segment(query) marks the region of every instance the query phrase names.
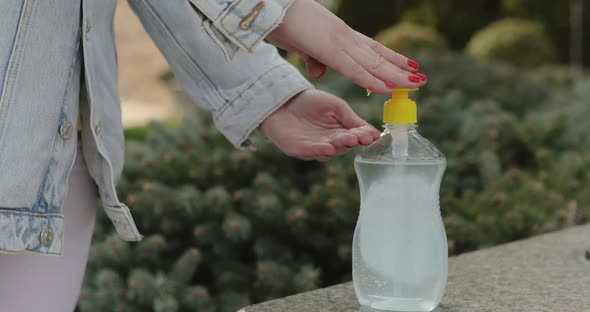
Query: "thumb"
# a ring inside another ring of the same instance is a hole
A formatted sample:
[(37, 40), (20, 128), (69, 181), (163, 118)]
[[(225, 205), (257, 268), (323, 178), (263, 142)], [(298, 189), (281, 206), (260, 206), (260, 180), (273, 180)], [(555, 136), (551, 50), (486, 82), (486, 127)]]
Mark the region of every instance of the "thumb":
[(348, 104), (341, 99), (340, 108), (340, 113), (338, 114), (338, 118), (343, 127), (347, 129), (364, 128), (371, 134), (374, 139), (379, 138), (381, 132), (357, 115)]
[(326, 70), (326, 65), (323, 64), (312, 57), (305, 54), (303, 58), (306, 64), (306, 68), (310, 76), (314, 79), (318, 79), (322, 77), (325, 74)]

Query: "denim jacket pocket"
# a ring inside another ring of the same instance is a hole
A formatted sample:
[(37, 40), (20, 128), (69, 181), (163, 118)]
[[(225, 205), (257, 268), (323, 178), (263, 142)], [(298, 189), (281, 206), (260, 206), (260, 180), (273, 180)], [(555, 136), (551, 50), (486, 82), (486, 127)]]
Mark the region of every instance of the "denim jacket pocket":
[(203, 29), (211, 38), (215, 43), (222, 51), (227, 61), (230, 62), (239, 49), (240, 47), (234, 43), (229, 40), (225, 35), (213, 26), (213, 23), (209, 17), (205, 16), (201, 9), (197, 7), (195, 2), (189, 0), (188, 2), (190, 6), (198, 17), (198, 19), (202, 21), (201, 25)]
[(206, 33), (210, 35), (213, 40), (222, 51), (227, 61), (230, 62), (233, 58), (240, 48), (235, 44), (229, 40), (218, 30), (213, 26), (211, 21), (207, 19), (203, 19), (202, 26)]
[(194, 10), (203, 14), (206, 18), (213, 22), (210, 24), (225, 38), (240, 48), (252, 53), (268, 34), (279, 25), (293, 0), (186, 0), (191, 4)]

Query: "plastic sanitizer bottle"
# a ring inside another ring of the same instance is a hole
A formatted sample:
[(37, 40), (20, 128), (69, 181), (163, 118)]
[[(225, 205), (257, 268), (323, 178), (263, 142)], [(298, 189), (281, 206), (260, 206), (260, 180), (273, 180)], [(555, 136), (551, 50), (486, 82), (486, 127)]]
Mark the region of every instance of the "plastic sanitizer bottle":
[(446, 165), (445, 156), (432, 144), (417, 132), (417, 104), (408, 97), (408, 92), (417, 89), (394, 89), (391, 99), (384, 104), (384, 130), (379, 140), (364, 149), (356, 156), (354, 165), (358, 177), (361, 195), (361, 206), (353, 242), (353, 283), (358, 301), (363, 306), (385, 311), (431, 311), (439, 304), (446, 286), (448, 253), (446, 236), (439, 208), (439, 188)]

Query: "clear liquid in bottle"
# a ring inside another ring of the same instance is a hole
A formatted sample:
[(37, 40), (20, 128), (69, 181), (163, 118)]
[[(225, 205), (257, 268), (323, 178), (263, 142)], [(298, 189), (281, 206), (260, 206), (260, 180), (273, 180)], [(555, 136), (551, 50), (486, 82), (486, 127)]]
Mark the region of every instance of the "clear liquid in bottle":
[(439, 200), (440, 183), (446, 166), (446, 161), (442, 153), (427, 140), (418, 134), (415, 124), (408, 123), (388, 124), (380, 139), (360, 152), (355, 159), (354, 165), (359, 182), (361, 197), (361, 206), (353, 241), (353, 284), (358, 301), (363, 306), (384, 311), (432, 311), (440, 303), (446, 286), (448, 256), (446, 235), (440, 213)]

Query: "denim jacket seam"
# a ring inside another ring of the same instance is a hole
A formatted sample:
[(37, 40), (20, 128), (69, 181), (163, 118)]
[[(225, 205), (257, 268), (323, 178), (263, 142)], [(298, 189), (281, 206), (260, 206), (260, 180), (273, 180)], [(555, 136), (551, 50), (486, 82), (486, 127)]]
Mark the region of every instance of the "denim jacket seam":
[[(62, 114), (64, 114), (64, 109), (66, 105), (66, 99), (71, 90), (70, 86), (73, 81), (72, 76), (74, 74), (74, 70), (76, 66), (77, 60), (76, 54), (78, 53), (80, 46), (80, 41), (82, 40), (80, 30), (77, 33), (72, 55), (72, 61), (69, 66), (68, 73), (68, 82), (65, 89), (60, 110), (60, 116), (59, 121), (62, 121)], [(44, 174), (44, 178), (39, 187), (37, 198), (37, 204), (43, 199), (44, 188), (45, 189), (47, 181), (51, 172), (51, 169), (49, 165), (54, 160), (58, 139), (58, 130), (56, 129), (51, 145), (52, 149), (50, 155), (47, 160), (45, 168), (47, 168)], [(65, 198), (62, 198), (62, 202), (59, 207), (61, 207)], [(70, 159), (70, 163), (74, 161), (74, 159)]]
[[(87, 67), (83, 66), (85, 80), (86, 80), (85, 86), (87, 95), (87, 103), (89, 110), (90, 115), (89, 118), (89, 124), (93, 124), (94, 121), (93, 118), (96, 115), (94, 110), (95, 108), (93, 104), (94, 92), (93, 87), (93, 83), (88, 83), (93, 77), (86, 72)], [(95, 140), (96, 144), (97, 151), (100, 157), (108, 161), (107, 164), (111, 167), (111, 172), (112, 168), (110, 162), (106, 156), (104, 156), (104, 151), (102, 151), (101, 143), (100, 145), (94, 136), (94, 131), (93, 133), (93, 139)], [(101, 178), (104, 178), (104, 170), (100, 170), (101, 174)], [(105, 187), (102, 185), (96, 185), (100, 188)], [(83, 42), (83, 50), (85, 51), (88, 50), (84, 48), (84, 41)], [(86, 57), (84, 54), (83, 56), (84, 60)], [(101, 198), (101, 202), (105, 203)], [(112, 172), (111, 174), (112, 177)]]
[(223, 21), (229, 14), (238, 15), (231, 11), (239, 4), (240, 0), (237, 0), (234, 4), (227, 9), (227, 11), (222, 14), (214, 24), (218, 26), (223, 29), (222, 32), (233, 42), (241, 46), (249, 52), (252, 53), (257, 46), (263, 41), (266, 36), (280, 25), (287, 11), (293, 2), (295, 0), (289, 0), (283, 8), (280, 15), (276, 19), (274, 23), (263, 32), (257, 32), (249, 29), (250, 33), (254, 33), (258, 38), (252, 43), (248, 45), (240, 40), (237, 39), (234, 34), (236, 31), (240, 31), (239, 28), (233, 32), (225, 27)]
[(260, 126), (260, 125), (266, 118), (286, 104), (287, 102), (298, 94), (302, 92), (313, 88), (313, 86), (306, 86), (295, 89), (284, 97), (275, 107), (264, 114), (258, 123), (255, 124), (245, 132), (245, 134), (240, 137), (239, 142), (240, 144), (246, 140), (250, 136), (252, 132)]
[(5, 99), (6, 93), (6, 89), (9, 81), (11, 77), (11, 73), (15, 65), (12, 64), (12, 60), (14, 59), (14, 55), (17, 50), (18, 52), (20, 33), (22, 29), (23, 25), (22, 24), (25, 17), (24, 15), (27, 10), (27, 3), (26, 0), (23, 4), (19, 13), (19, 19), (17, 28), (12, 41), (10, 52), (8, 59), (6, 71), (4, 73), (4, 77), (3, 82), (2, 89), (0, 89), (0, 114), (2, 111), (2, 107), (1, 103), (3, 103)]
[[(50, 255), (61, 256), (62, 254), (58, 252), (48, 252), (50, 251), (45, 252), (41, 252), (36, 250), (30, 249), (23, 250), (27, 252), (31, 252), (35, 254), (48, 255)], [(9, 254), (17, 254), (22, 252), (24, 251), (22, 250), (16, 250), (2, 249), (1, 251), (0, 249), (0, 254), (4, 253)]]
[[(23, 53), (21, 47), (23, 43), (20, 39), (26, 37), (35, 7), (31, 4), (31, 0), (24, 0), (23, 7), (21, 11), (21, 14), (13, 42), (5, 77), (4, 84), (0, 100), (2, 103), (5, 99), (6, 88), (9, 82), (14, 76), (10, 76), (11, 72), (17, 72), (20, 65), (20, 59)], [(14, 59), (16, 62), (15, 64), (11, 64)], [(30, 14), (26, 15), (27, 11)], [(8, 99), (12, 99), (10, 96)]]
[(277, 18), (275, 23), (263, 32), (249, 31), (259, 37), (250, 46), (237, 39), (234, 35), (235, 31), (233, 32), (225, 27), (222, 22), (228, 15), (238, 15), (231, 11), (242, 1), (240, 0), (236, 1), (226, 8), (221, 10), (218, 16), (211, 16), (211, 12), (205, 10), (203, 5), (198, 0), (190, 0), (188, 1), (196, 7), (202, 14), (212, 22), (213, 26), (217, 28), (228, 40), (251, 53), (254, 51), (255, 47), (263, 41), (265, 37), (277, 27), (278, 27), (283, 19), (288, 9), (292, 4), (294, 0), (290, 0), (285, 4), (281, 13)]
[[(215, 34), (212, 28), (213, 27), (215, 27), (211, 22), (210, 20), (205, 20), (200, 24), (203, 29), (211, 38), (218, 46), (222, 51), (224, 54), (225, 58), (227, 62), (231, 62), (237, 51), (236, 49), (239, 49), (239, 46), (236, 45), (234, 51), (230, 51), (223, 43), (219, 37)], [(236, 44), (230, 41), (229, 40), (230, 43), (235, 45)]]
[[(183, 63), (194, 72), (200, 73), (195, 76), (202, 76), (214, 92), (214, 94), (221, 100), (222, 104), (228, 100), (215, 85), (198, 64), (191, 58), (187, 52), (178, 42), (173, 34), (166, 25), (147, 1), (139, 1), (140, 5), (143, 5), (150, 14), (146, 14), (148, 18), (152, 19), (155, 25), (159, 25), (161, 35), (169, 44), (173, 49), (177, 55), (176, 59)], [(223, 105), (215, 107), (218, 108), (223, 107)]]
[(5, 118), (8, 118), (9, 110), (9, 104), (11, 101), (13, 96), (11, 90), (7, 89), (15, 78), (14, 76), (18, 70), (23, 52), (21, 48), (23, 42), (18, 39), (25, 38), (33, 15), (35, 6), (31, 2), (30, 0), (24, 0), (22, 9), (10, 54), (5, 76), (0, 96), (0, 146), (2, 146), (5, 136), (5, 131), (2, 131), (4, 124), (2, 114), (4, 110), (6, 115)]
[[(188, 0), (189, 3), (193, 5), (208, 19), (213, 22), (218, 18), (220, 17), (218, 16), (215, 17), (210, 15), (210, 11), (209, 13), (207, 9), (206, 11), (203, 6), (199, 3), (201, 2), (197, 0)], [(223, 11), (222, 9), (220, 14), (224, 12)]]
[[(289, 83), (286, 85), (285, 92), (274, 98), (273, 103), (267, 103), (261, 106), (254, 114), (247, 124), (243, 125), (237, 132), (233, 132), (240, 135), (230, 141), (236, 146), (241, 149), (243, 143), (260, 124), (265, 119), (271, 114), (281, 107), (296, 95), (306, 90), (312, 89), (315, 87), (297, 72), (296, 77), (288, 78), (287, 76), (294, 73), (288, 71), (290, 63), (278, 63), (253, 82), (231, 102), (233, 104), (239, 101), (243, 94), (247, 90), (256, 90), (265, 87), (259, 83), (267, 81), (277, 75), (284, 79), (289, 79)], [(232, 123), (232, 119), (238, 116), (234, 114), (220, 114), (215, 117), (216, 123), (225, 124)], [(282, 70), (285, 65), (287, 70)], [(227, 108), (223, 111), (226, 112)]]
[[(115, 201), (120, 204), (122, 204), (119, 199), (117, 195), (116, 190), (113, 179), (112, 165), (109, 158), (104, 155), (104, 151), (101, 151), (102, 145), (97, 142), (96, 146), (99, 154), (104, 161), (106, 161), (108, 167), (110, 171), (110, 179), (108, 187), (112, 188), (108, 191), (114, 190)], [(117, 235), (121, 237), (126, 238), (129, 240), (141, 240), (142, 236), (134, 223), (133, 219), (130, 220), (126, 218), (127, 223), (131, 226), (132, 236), (123, 235), (117, 231)], [(92, 103), (93, 93), (92, 84), (87, 82), (86, 86), (87, 90), (87, 99), (89, 107), (93, 107)], [(108, 205), (105, 201), (101, 199), (101, 202), (104, 207)], [(91, 79), (90, 75), (85, 75), (86, 79)], [(102, 173), (105, 170), (101, 170), (101, 174), (103, 178), (105, 173)], [(92, 132), (95, 141), (97, 141), (94, 132)], [(92, 123), (92, 113), (90, 117)], [(102, 185), (98, 188), (103, 187)], [(128, 216), (123, 213), (126, 217)]]
[(103, 203), (103, 205), (109, 207), (109, 208), (120, 209), (127, 207), (129, 207), (123, 203), (121, 203), (114, 205), (106, 203)]
[[(96, 115), (95, 110), (95, 106), (93, 102), (94, 94), (93, 87), (94, 83), (89, 83), (89, 81), (94, 78), (86, 72), (87, 66), (86, 68), (85, 64), (81, 70), (84, 70), (84, 78), (87, 82), (83, 85), (86, 89), (87, 99), (87, 103), (89, 110), (89, 120), (88, 122), (91, 126), (94, 122), (93, 117)], [(97, 151), (101, 158), (108, 159), (104, 155), (104, 151), (102, 151), (101, 144), (99, 144), (94, 136), (94, 131), (93, 134), (93, 138), (96, 144)], [(82, 43), (83, 51), (89, 50), (84, 47), (84, 41)], [(104, 175), (104, 170), (100, 170), (102, 178)], [(96, 185), (100, 188), (104, 185)], [(81, 56), (86, 59), (85, 55)], [(87, 40), (84, 38), (80, 39), (83, 40)], [(83, 52), (84, 55), (87, 52)], [(110, 162), (108, 164), (110, 167)]]
[[(0, 215), (7, 215), (5, 214), (20, 216), (36, 217), (48, 219), (49, 218), (59, 218), (64, 219), (64, 218), (63, 214), (47, 213), (35, 213), (31, 211), (12, 211), (5, 209), (1, 209), (0, 207)], [(24, 209), (29, 209), (27, 208), (21, 208)], [(9, 209), (14, 209), (12, 208), (7, 208)]]
[(215, 119), (215, 120), (219, 120), (219, 119), (229, 107), (231, 107), (234, 103), (240, 99), (244, 93), (252, 88), (257, 82), (261, 80), (268, 74), (273, 71), (282, 66), (286, 66), (288, 64), (277, 62), (279, 63), (274, 64), (273, 66), (263, 73), (253, 81), (248, 84), (245, 88), (230, 101), (223, 106), (217, 113)]

